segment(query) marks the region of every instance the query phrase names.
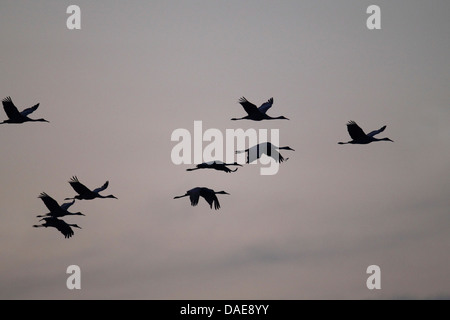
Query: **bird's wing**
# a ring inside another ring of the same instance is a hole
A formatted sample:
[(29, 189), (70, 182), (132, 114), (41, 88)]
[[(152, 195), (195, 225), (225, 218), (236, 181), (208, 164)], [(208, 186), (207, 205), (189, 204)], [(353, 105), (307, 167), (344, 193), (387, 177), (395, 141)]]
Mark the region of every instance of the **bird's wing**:
[(353, 121), (349, 121), (347, 125), (347, 129), (350, 136), (353, 140), (356, 140), (365, 137), (366, 135), (362, 129)]
[(19, 117), (20, 119), (21, 115), (17, 108), (12, 101), (10, 97), (6, 97), (6, 98), (2, 100), (4, 110), (8, 117), (11, 119)]
[(367, 134), (367, 136), (373, 137), (374, 136), (384, 131), (386, 127), (387, 126), (383, 126), (383, 127), (377, 130), (375, 130)]
[(266, 102), (264, 103), (258, 108), (261, 113), (266, 113), (268, 109), (270, 109), (272, 107), (273, 103), (273, 98), (271, 98)]
[(73, 236), (74, 235), (74, 231), (72, 229), (65, 221), (58, 219), (56, 219), (55, 224), (54, 224), (56, 229), (60, 231), (65, 237), (65, 238), (69, 238)]
[(207, 188), (203, 188), (201, 194), (203, 198), (207, 201), (210, 206), (211, 209), (213, 205), (213, 203), (216, 210), (220, 208), (220, 205), (217, 197), (214, 191), (214, 190), (209, 189)]
[(190, 201), (192, 206), (196, 206), (198, 204), (199, 198), (199, 194), (200, 196), (199, 192), (190, 192), (189, 195)]
[(276, 162), (279, 162), (281, 163), (285, 161), (284, 157), (278, 152), (277, 151), (278, 155), (278, 161), (276, 159)]
[(256, 160), (260, 158), (261, 154), (262, 154), (259, 148), (259, 145), (255, 145), (245, 150), (248, 152), (247, 157), (247, 163), (251, 163)]
[(256, 113), (260, 113), (259, 108), (258, 110), (257, 106), (250, 102), (244, 97), (240, 98), (239, 102), (247, 113), (249, 114), (247, 115), (251, 115)]
[(71, 202), (63, 203), (61, 206), (62, 209), (65, 210), (69, 210), (67, 209), (75, 203), (75, 199)]
[(20, 113), (22, 116), (26, 116), (30, 114), (36, 110), (39, 106), (39, 103), (31, 107), (27, 108), (20, 112)]
[(215, 210), (221, 209), (220, 208), (220, 204), (218, 199), (216, 195), (214, 195), (213, 203), (215, 208)]
[(39, 196), (39, 198), (43, 201), (46, 206), (51, 212), (57, 211), (61, 208), (60, 207), (56, 200), (55, 200), (47, 194), (45, 193), (41, 193)]
[(100, 187), (93, 190), (93, 192), (97, 193), (102, 191), (106, 189), (108, 187), (109, 183), (109, 181), (107, 181), (103, 184), (104, 185)]
[(273, 145), (270, 143), (261, 143), (259, 149), (259, 157), (260, 157), (264, 154), (265, 154), (270, 157), (272, 157), (275, 161), (276, 162), (280, 162), (280, 163), (284, 161), (284, 157), (278, 152), (277, 147)]
[(69, 182), (69, 183), (72, 187), (78, 194), (83, 194), (92, 192), (91, 191), (91, 190), (81, 183), (79, 181), (77, 177), (75, 175)]

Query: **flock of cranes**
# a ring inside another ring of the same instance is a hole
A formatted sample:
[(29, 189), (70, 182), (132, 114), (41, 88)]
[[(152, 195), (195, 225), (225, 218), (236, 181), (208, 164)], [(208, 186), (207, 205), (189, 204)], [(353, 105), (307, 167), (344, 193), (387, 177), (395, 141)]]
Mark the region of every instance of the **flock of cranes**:
[[(279, 147), (274, 145), (269, 142), (263, 142), (244, 150), (237, 150), (236, 154), (247, 153), (246, 163), (251, 163), (260, 158), (263, 154), (274, 159), (275, 161), (280, 163), (288, 160), (290, 158), (285, 158), (280, 154), (279, 150), (285, 150), (296, 151), (289, 146)], [(246, 116), (239, 118), (233, 118), (230, 120), (251, 120), (255, 121), (285, 119), (283, 120), (290, 120), (284, 116), (272, 117), (267, 115), (267, 111), (272, 107), (274, 101), (272, 97), (258, 107), (249, 101), (243, 96), (239, 102), (246, 112)], [(176, 199), (189, 196), (190, 201), (192, 206), (197, 206), (200, 197), (204, 198), (211, 208), (218, 210), (221, 207), (216, 194), (230, 194), (224, 191), (217, 192), (212, 189), (205, 187), (196, 187), (189, 190), (183, 195), (174, 197)], [(338, 142), (338, 144), (366, 144), (377, 141), (393, 141), (388, 138), (377, 139), (374, 136), (385, 130), (386, 126), (367, 134), (353, 121), (349, 121), (347, 125), (347, 130), (353, 140), (346, 142)], [(198, 164), (195, 168), (185, 169), (191, 171), (201, 169), (214, 169), (228, 173), (237, 171), (237, 167), (234, 171), (227, 166), (243, 166), (237, 163), (227, 164), (217, 160)]]
[[(100, 192), (105, 190), (108, 186), (109, 182), (107, 181), (100, 187), (91, 190), (80, 182), (76, 176), (73, 176), (69, 182), (71, 186), (77, 194), (73, 197), (64, 199), (73, 201), (60, 204), (54, 199), (46, 193), (41, 193), (38, 198), (43, 201), (49, 212), (43, 215), (36, 216), (43, 219), (45, 222), (39, 225), (33, 225), (33, 227), (51, 227), (55, 228), (63, 234), (65, 238), (69, 238), (73, 236), (74, 232), (72, 228), (82, 228), (75, 224), (68, 224), (60, 217), (71, 216), (85, 216), (80, 212), (69, 212), (68, 210), (75, 202), (75, 200), (90, 200), (98, 198), (111, 198), (118, 199), (113, 195), (102, 196)], [(280, 147), (274, 145), (269, 142), (264, 142), (244, 150), (236, 151), (236, 154), (243, 153), (247, 153), (246, 163), (250, 163), (258, 159), (264, 154), (272, 158), (277, 162), (287, 161), (290, 158), (284, 158), (279, 152), (279, 150), (287, 150), (296, 151), (288, 146)], [(271, 120), (290, 120), (284, 116), (272, 117), (267, 115), (267, 111), (272, 107), (274, 101), (272, 97), (258, 107), (249, 101), (245, 97), (241, 97), (239, 102), (248, 115), (241, 118), (233, 118), (230, 120), (250, 120), (254, 121)], [(33, 113), (39, 107), (39, 103), (31, 107), (19, 111), (9, 96), (2, 100), (3, 107), (8, 119), (4, 120), (0, 124), (20, 124), (26, 122), (50, 122), (42, 118), (36, 119), (32, 119), (27, 116)], [(221, 207), (216, 194), (230, 195), (225, 191), (218, 191), (205, 187), (194, 187), (184, 194), (173, 198), (177, 199), (189, 196), (190, 202), (193, 207), (198, 204), (200, 197), (204, 198), (211, 208), (217, 210)], [(347, 130), (352, 140), (345, 142), (338, 142), (338, 144), (368, 144), (372, 142), (383, 141), (394, 141), (388, 138), (383, 138), (379, 139), (374, 136), (386, 130), (386, 125), (367, 134), (353, 121), (347, 122)], [(193, 168), (185, 169), (188, 171), (192, 171), (200, 169), (212, 169), (228, 173), (235, 172), (239, 169), (237, 168), (233, 170), (228, 166), (243, 166), (235, 162), (228, 164), (218, 160), (198, 164)]]
[[(267, 111), (272, 107), (274, 100), (271, 98), (259, 107), (250, 102), (245, 97), (241, 97), (239, 102), (247, 113), (247, 116), (240, 118), (233, 118), (230, 120), (251, 120), (256, 121), (281, 119), (290, 120), (284, 116), (274, 117), (267, 115)], [(245, 150), (236, 151), (236, 154), (243, 153), (247, 153), (246, 163), (250, 163), (258, 159), (264, 154), (272, 158), (277, 162), (282, 162), (287, 160), (288, 158), (284, 159), (277, 150), (294, 150), (288, 146), (284, 147), (278, 147), (268, 142), (263, 142)], [(197, 206), (200, 197), (204, 198), (209, 205), (216, 210), (220, 209), (220, 204), (216, 194), (224, 194), (229, 195), (229, 193), (222, 191), (215, 191), (212, 189), (205, 187), (195, 187), (185, 192), (184, 195), (173, 197), (176, 199), (189, 196), (190, 202), (192, 206)], [(213, 169), (228, 173), (237, 171), (237, 167), (234, 171), (227, 166), (243, 166), (235, 162), (231, 164), (227, 164), (219, 160), (217, 160), (199, 164), (194, 168), (185, 169), (191, 171), (201, 169)]]
[(51, 227), (55, 228), (63, 234), (65, 238), (71, 238), (74, 234), (72, 227), (81, 228), (76, 224), (69, 224), (59, 218), (66, 216), (84, 216), (84, 214), (80, 212), (69, 212), (68, 209), (75, 203), (75, 199), (80, 200), (91, 200), (97, 198), (113, 198), (118, 199), (113, 195), (104, 196), (99, 193), (108, 187), (109, 182), (107, 181), (100, 187), (92, 190), (90, 189), (80, 182), (75, 175), (69, 182), (70, 186), (78, 193), (72, 198), (67, 198), (64, 200), (72, 200), (71, 202), (67, 202), (60, 205), (57, 201), (47, 194), (43, 192), (38, 197), (43, 201), (49, 212), (43, 215), (36, 216), (42, 218), (45, 222), (39, 225), (32, 225), (36, 228), (43, 227)]

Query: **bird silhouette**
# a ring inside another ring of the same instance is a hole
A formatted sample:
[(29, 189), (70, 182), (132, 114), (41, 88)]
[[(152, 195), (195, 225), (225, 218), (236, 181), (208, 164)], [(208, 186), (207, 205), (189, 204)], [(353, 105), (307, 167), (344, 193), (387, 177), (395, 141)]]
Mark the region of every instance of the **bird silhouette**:
[(266, 114), (267, 110), (271, 108), (273, 104), (273, 98), (271, 98), (266, 102), (259, 107), (250, 102), (243, 96), (239, 101), (239, 102), (247, 113), (247, 116), (240, 118), (233, 118), (230, 120), (244, 120), (244, 119), (257, 121), (266, 120), (270, 120), (283, 119), (290, 120), (283, 116), (276, 117), (272, 117)]
[(93, 190), (90, 189), (86, 187), (86, 186), (79, 182), (78, 178), (74, 175), (69, 182), (69, 183), (72, 187), (78, 194), (79, 195), (76, 195), (72, 198), (65, 198), (65, 200), (70, 200), (74, 199), (83, 200), (91, 200), (97, 198), (112, 198), (117, 199), (114, 195), (110, 195), (104, 196), (98, 193), (104, 190), (108, 187), (109, 181), (107, 181), (100, 187)]
[(372, 142), (381, 141), (389, 141), (393, 142), (394, 141), (388, 138), (383, 138), (379, 139), (374, 137), (376, 135), (384, 131), (386, 127), (387, 126), (384, 126), (377, 130), (375, 130), (367, 134), (353, 121), (349, 121), (347, 124), (347, 129), (349, 134), (352, 139), (351, 141), (345, 142), (338, 142), (338, 144), (367, 144)]
[(9, 96), (2, 100), (3, 107), (8, 119), (0, 123), (1, 124), (8, 124), (6, 123), (14, 124), (18, 124), (26, 122), (50, 122), (42, 118), (38, 119), (31, 119), (27, 116), (35, 111), (39, 107), (39, 103), (31, 107), (27, 108), (20, 112), (19, 112), (17, 108), (14, 104)]
[(179, 196), (175, 196), (174, 199), (176, 199), (184, 197), (189, 196), (190, 200), (192, 206), (196, 206), (198, 203), (200, 195), (203, 198), (209, 203), (211, 210), (214, 203), (215, 210), (217, 210), (220, 208), (220, 204), (216, 194), (224, 194), (228, 195), (230, 194), (224, 191), (219, 191), (217, 192), (211, 189), (204, 187), (196, 187), (192, 189), (191, 189), (186, 192), (186, 194)]
[(281, 162), (286, 161), (290, 158), (284, 158), (277, 150), (287, 150), (296, 151), (288, 146), (278, 147), (269, 142), (263, 142), (252, 147), (241, 151), (236, 151), (236, 154), (244, 153), (248, 153), (246, 163), (250, 163), (260, 158), (264, 153), (268, 156), (273, 158), (277, 162)]
[(75, 227), (81, 229), (77, 224), (69, 224), (62, 220), (55, 217), (48, 217), (41, 219), (46, 221), (46, 222), (40, 225), (34, 225), (32, 226), (36, 228), (43, 227), (47, 228), (48, 227), (53, 227), (55, 228), (62, 233), (65, 237), (65, 238), (69, 238), (73, 236), (74, 234), (74, 230), (70, 227)]
[(50, 212), (44, 215), (39, 215), (36, 217), (61, 217), (70, 215), (74, 216), (76, 215), (85, 216), (81, 212), (77, 212), (73, 213), (68, 211), (68, 208), (74, 204), (75, 200), (71, 202), (65, 203), (60, 206), (56, 200), (55, 200), (47, 194), (43, 192), (39, 196), (39, 197), (50, 211)]
[(200, 169), (213, 169), (226, 172), (226, 173), (233, 172), (237, 171), (238, 167), (234, 170), (232, 170), (226, 166), (243, 166), (235, 162), (231, 164), (228, 164), (218, 160), (214, 160), (216, 161), (204, 162), (206, 163), (197, 164), (195, 168), (190, 168), (185, 170), (188, 171), (192, 171)]

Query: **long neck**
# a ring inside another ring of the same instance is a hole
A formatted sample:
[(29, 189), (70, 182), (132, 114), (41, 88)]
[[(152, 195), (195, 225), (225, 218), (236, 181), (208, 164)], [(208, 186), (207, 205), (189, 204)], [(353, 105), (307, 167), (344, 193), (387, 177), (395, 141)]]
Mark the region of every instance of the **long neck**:
[(392, 143), (392, 140), (386, 137), (384, 138), (379, 138), (381, 139), (373, 138), (373, 141), (391, 141)]
[(286, 117), (282, 116), (276, 117), (272, 117), (267, 115), (266, 119), (269, 120), (276, 120), (283, 119), (288, 120)]

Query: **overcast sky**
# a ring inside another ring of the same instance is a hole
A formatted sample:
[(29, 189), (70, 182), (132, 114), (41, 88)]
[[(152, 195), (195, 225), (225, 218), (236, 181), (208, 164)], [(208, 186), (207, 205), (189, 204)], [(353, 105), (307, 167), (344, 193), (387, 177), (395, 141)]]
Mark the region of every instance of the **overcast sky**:
[[(108, 1), (23, 1), (2, 0), (0, 4), (0, 99), (10, 96), (20, 110), (40, 102), (40, 107), (29, 117), (48, 119), (50, 123), (1, 124), (0, 131), (0, 299), (425, 299), (450, 298), (450, 213), (450, 76), (449, 1), (268, 1), (264, 0)], [(246, 165), (233, 173), (204, 170), (186, 172), (192, 165), (176, 165), (171, 161), (172, 131), (183, 127), (193, 134), (195, 120), (202, 121), (203, 129), (279, 129), (280, 143), (296, 150), (281, 153), (290, 160), (281, 164), (277, 174), (262, 176), (259, 164)], [(109, 187), (102, 194), (114, 194), (118, 199), (77, 200), (69, 211), (85, 213), (86, 217), (70, 217), (65, 220), (82, 226), (67, 240), (57, 230), (31, 227), (39, 222), (35, 215), (49, 212), (37, 195), (44, 191), (61, 203), (76, 194), (67, 181), (75, 175), (90, 188), (97, 188), (109, 179)], [(260, 122), (229, 120), (246, 114), (237, 101), (243, 96), (258, 105), (273, 97), (274, 103), (268, 114), (291, 119)], [(388, 126), (379, 136), (395, 140), (364, 145), (340, 145), (336, 142), (350, 140), (345, 126), (352, 119), (367, 132)], [(190, 206), (188, 198), (172, 199), (199, 185), (231, 193), (219, 196), (221, 208), (215, 212), (202, 198), (197, 207)], [(368, 30), (366, 8), (373, 3), (381, 7), (381, 30)], [(81, 30), (67, 30), (67, 8), (71, 3), (81, 7)], [(366, 268), (372, 264), (381, 267), (381, 290), (368, 290)], [(81, 267), (81, 290), (68, 290), (66, 284), (68, 265)], [(7, 115), (0, 109), (0, 123)]]

